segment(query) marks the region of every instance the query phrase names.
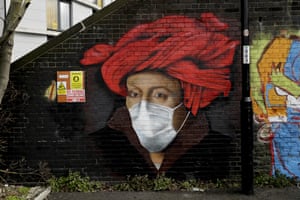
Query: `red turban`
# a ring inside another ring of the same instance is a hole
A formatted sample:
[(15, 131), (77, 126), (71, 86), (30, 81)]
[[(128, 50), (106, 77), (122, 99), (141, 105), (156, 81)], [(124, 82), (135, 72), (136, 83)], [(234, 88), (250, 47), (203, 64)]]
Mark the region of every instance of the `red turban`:
[(129, 74), (146, 70), (162, 71), (179, 80), (184, 91), (184, 104), (196, 116), (198, 109), (206, 106), (222, 93), (226, 97), (230, 91), (231, 85), (229, 78), (230, 70), (229, 66), (232, 64), (236, 46), (238, 45), (239, 41), (233, 41), (221, 32), (227, 30), (227, 24), (221, 22), (211, 13), (203, 13), (200, 19), (191, 18), (183, 16), (167, 16), (153, 22), (139, 25), (127, 32), (114, 46), (103, 44), (97, 44), (86, 51), (80, 64), (87, 65), (103, 63), (101, 70), (104, 80), (110, 89), (119, 95), (126, 96), (126, 86), (124, 80)]

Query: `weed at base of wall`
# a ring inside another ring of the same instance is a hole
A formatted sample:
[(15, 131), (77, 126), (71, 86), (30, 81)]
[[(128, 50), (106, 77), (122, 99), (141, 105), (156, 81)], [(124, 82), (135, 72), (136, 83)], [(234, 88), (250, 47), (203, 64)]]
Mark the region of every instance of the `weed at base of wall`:
[[(97, 181), (91, 181), (89, 177), (82, 177), (79, 172), (72, 172), (70, 171), (68, 176), (59, 178), (53, 177), (47, 181), (51, 187), (53, 192), (84, 192), (107, 191), (198, 191), (203, 192), (208, 190), (217, 189), (240, 189), (240, 183), (231, 181), (226, 179), (219, 180), (219, 179), (215, 182), (196, 180), (191, 180), (177, 181), (164, 175), (160, 175), (155, 178), (150, 178), (146, 175), (142, 176), (128, 176), (126, 182), (111, 185), (107, 184)], [(297, 181), (280, 174), (278, 174), (275, 176), (271, 176), (268, 174), (260, 174), (255, 177), (254, 183), (255, 187), (266, 187), (281, 188), (293, 186), (297, 185)]]

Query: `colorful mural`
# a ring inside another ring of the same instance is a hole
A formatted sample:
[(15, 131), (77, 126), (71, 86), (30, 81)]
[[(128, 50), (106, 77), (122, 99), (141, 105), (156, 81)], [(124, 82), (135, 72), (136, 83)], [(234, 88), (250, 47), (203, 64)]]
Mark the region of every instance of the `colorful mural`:
[[(202, 178), (216, 178), (221, 174), (225, 174), (228, 169), (228, 152), (227, 148), (230, 144), (230, 137), (222, 133), (212, 131), (210, 123), (205, 114), (204, 110), (219, 96), (228, 96), (231, 89), (230, 73), (236, 48), (239, 43), (225, 35), (228, 25), (222, 22), (212, 13), (203, 13), (200, 19), (177, 15), (164, 17), (153, 22), (138, 25), (122, 36), (116, 44), (95, 44), (84, 53), (81, 64), (85, 66), (99, 66), (103, 80), (110, 90), (116, 94), (125, 98), (125, 104), (115, 110), (106, 127), (88, 135), (95, 143), (100, 152), (99, 155), (104, 156), (107, 163), (112, 171), (116, 174), (132, 172), (138, 174), (152, 174), (165, 173), (170, 175), (175, 174), (177, 178), (190, 176)], [(87, 79), (87, 91), (91, 83)]]
[(298, 178), (300, 175), (300, 159), (299, 155), (300, 151), (300, 117), (299, 113), (300, 107), (300, 87), (299, 83), (300, 77), (300, 68), (298, 67), (300, 63), (300, 44), (299, 37), (287, 34), (287, 31), (282, 31), (282, 35), (274, 38), (269, 35), (260, 35), (259, 39), (253, 41), (253, 58), (251, 66), (251, 86), (255, 119), (259, 127), (257, 138), (261, 143), (269, 143), (271, 148), (272, 162), (272, 172), (274, 175), (278, 172), (288, 176)]

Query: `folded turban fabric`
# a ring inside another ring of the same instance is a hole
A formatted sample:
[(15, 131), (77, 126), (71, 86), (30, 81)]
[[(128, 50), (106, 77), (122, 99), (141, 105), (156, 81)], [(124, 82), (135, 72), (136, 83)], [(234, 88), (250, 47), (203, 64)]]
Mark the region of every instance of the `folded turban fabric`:
[(200, 19), (177, 15), (167, 16), (150, 23), (147, 23), (136, 26), (124, 35), (115, 45), (101, 44), (96, 44), (85, 52), (84, 56), (81, 60), (81, 64), (86, 65), (98, 64), (103, 63), (101, 69), (103, 79), (111, 90), (119, 95), (126, 96), (126, 79), (128, 75), (143, 71), (161, 71), (179, 80), (184, 92), (184, 104), (195, 116), (199, 109), (208, 105), (217, 97), (222, 94), (227, 97), (231, 87), (231, 83), (229, 78), (230, 72), (230, 66), (233, 62), (236, 47), (240, 42), (231, 39), (223, 33), (228, 27), (226, 23), (220, 22), (218, 18), (211, 13), (202, 13)]

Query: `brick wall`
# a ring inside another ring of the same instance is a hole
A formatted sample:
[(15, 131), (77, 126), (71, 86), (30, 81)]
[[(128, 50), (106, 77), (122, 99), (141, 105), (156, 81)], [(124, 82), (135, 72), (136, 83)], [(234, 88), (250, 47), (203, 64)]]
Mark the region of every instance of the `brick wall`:
[[(299, 113), (297, 110), (299, 105), (297, 100), (298, 96), (293, 92), (298, 91), (298, 78), (297, 55), (299, 51), (297, 46), (299, 21), (299, 6), (297, 1), (274, 1), (270, 2), (250, 1), (249, 6), (251, 30), (252, 56), (251, 67), (251, 85), (255, 127), (254, 133), (256, 141), (256, 155), (255, 160), (257, 172), (271, 172), (275, 175), (276, 171), (290, 177), (299, 177), (299, 132), (299, 123), (298, 119)], [(296, 88), (291, 89), (296, 82)]]
[[(21, 94), (25, 102), (17, 104), (17, 107), (11, 108), (16, 122), (10, 130), (9, 137), (10, 145), (8, 159), (12, 161), (25, 156), (28, 166), (35, 167), (42, 161), (47, 163), (53, 173), (57, 175), (65, 175), (69, 170), (78, 171), (95, 179), (112, 181), (121, 180), (127, 175), (142, 174), (146, 173), (155, 176), (157, 171), (149, 158), (149, 154), (138, 142), (136, 136), (123, 131), (129, 129), (130, 125), (126, 123), (128, 113), (120, 113), (116, 110), (125, 105), (125, 99), (111, 92), (99, 72), (103, 65), (95, 63), (91, 66), (85, 67), (79, 62), (83, 57), (84, 52), (97, 43), (114, 45), (129, 31), (140, 24), (150, 23), (158, 19), (171, 15), (199, 18), (201, 13), (213, 13), (219, 20), (228, 24), (228, 29), (224, 34), (233, 41), (240, 41), (240, 18), (239, 1), (211, 1), (207, 2), (194, 0), (162, 1), (128, 1), (118, 1), (85, 21), (87, 29), (80, 31), (80, 24), (13, 64), (11, 81)], [(207, 179), (228, 178), (236, 180), (240, 179), (240, 113), (241, 83), (241, 71), (239, 45), (231, 62), (226, 68), (231, 70), (229, 75), (231, 84), (229, 95), (225, 97), (219, 92), (216, 98), (209, 100), (210, 104), (200, 108), (197, 118), (192, 121), (186, 131), (190, 134), (190, 138), (181, 139), (175, 138), (172, 152), (164, 155), (165, 159), (160, 169), (161, 172), (178, 179), (195, 178)], [(287, 5), (285, 1), (260, 2), (249, 1), (251, 40), (259, 33), (269, 33), (280, 32), (279, 26), (292, 28), (293, 23), (297, 21), (297, 4)], [(59, 103), (49, 100), (45, 92), (56, 78), (57, 71), (73, 71), (82, 70), (86, 72), (86, 103)], [(269, 144), (255, 142), (255, 172), (268, 172), (271, 167), (271, 158), (269, 150)], [(121, 132), (107, 127), (107, 122), (115, 112), (117, 119), (117, 125), (121, 127)], [(255, 124), (255, 141), (260, 124)], [(196, 140), (202, 137), (200, 133), (208, 133), (206, 139)], [(200, 59), (197, 64), (202, 64), (206, 67), (205, 61)], [(186, 77), (195, 72), (186, 71)], [(195, 142), (193, 148), (187, 144)], [(188, 24), (177, 23), (178, 25), (189, 26)], [(287, 8), (290, 12), (291, 17), (286, 13)], [(255, 57), (260, 57), (263, 51), (257, 51), (261, 53)], [(7, 109), (11, 104), (7, 101)], [(274, 16), (281, 16), (278, 20)]]

